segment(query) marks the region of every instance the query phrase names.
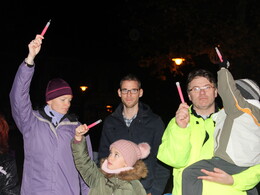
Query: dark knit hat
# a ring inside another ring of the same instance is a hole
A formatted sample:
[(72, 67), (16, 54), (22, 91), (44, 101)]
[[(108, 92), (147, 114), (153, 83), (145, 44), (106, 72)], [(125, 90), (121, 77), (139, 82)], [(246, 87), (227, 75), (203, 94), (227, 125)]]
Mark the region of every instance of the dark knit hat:
[(256, 82), (252, 81), (254, 80), (246, 79), (240, 79), (235, 81), (236, 83), (237, 88), (245, 99), (252, 99), (259, 100), (260, 95), (260, 91), (259, 87)]
[(60, 96), (67, 95), (74, 95), (72, 94), (72, 90), (71, 88), (67, 82), (60, 78), (57, 78), (50, 80), (47, 86), (46, 91), (46, 102), (48, 102), (48, 101), (56, 98)]
[(149, 155), (150, 151), (150, 145), (147, 143), (142, 143), (138, 144), (138, 145), (131, 141), (130, 141), (122, 139), (117, 141), (116, 141), (110, 145), (110, 149), (113, 147), (117, 149), (120, 152), (124, 159), (127, 165), (131, 167), (135, 164), (137, 160), (146, 158)]

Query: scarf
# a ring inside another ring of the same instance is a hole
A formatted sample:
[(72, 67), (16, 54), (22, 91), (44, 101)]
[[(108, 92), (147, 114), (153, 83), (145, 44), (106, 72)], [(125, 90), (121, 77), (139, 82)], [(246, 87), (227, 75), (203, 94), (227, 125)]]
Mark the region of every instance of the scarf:
[(48, 105), (47, 104), (44, 108), (45, 113), (50, 117), (51, 117), (52, 121), (52, 123), (56, 126), (58, 125), (61, 119), (64, 115), (57, 112), (51, 109), (52, 108)]

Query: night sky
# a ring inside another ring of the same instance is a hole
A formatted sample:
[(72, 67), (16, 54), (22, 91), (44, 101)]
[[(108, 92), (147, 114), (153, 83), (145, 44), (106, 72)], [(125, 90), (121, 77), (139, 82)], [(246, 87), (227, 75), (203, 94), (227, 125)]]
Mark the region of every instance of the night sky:
[[(232, 64), (231, 69), (235, 77), (248, 77), (255, 80), (259, 83), (259, 42), (260, 24), (259, 3), (255, 0), (226, 1), (222, 0), (217, 1), (195, 0), (186, 1), (172, 0), (150, 0), (142, 1), (118, 0), (110, 2), (106, 1), (70, 2), (54, 2), (49, 0), (40, 2), (14, 0), (1, 2), (1, 8), (0, 51), (2, 67), (0, 78), (0, 87), (2, 92), (0, 98), (0, 105), (2, 112), (10, 118), (9, 100), (8, 96), (16, 70), (28, 52), (27, 44), (43, 29), (47, 22), (51, 19), (51, 23), (45, 35), (42, 48), (35, 61), (36, 69), (31, 88), (31, 95), (33, 106), (38, 107), (44, 104), (45, 87), (50, 79), (56, 77), (62, 77), (70, 83), (73, 89), (75, 96), (73, 111), (80, 113), (83, 101), (85, 107), (91, 107), (89, 115), (94, 110), (96, 115), (82, 119), (88, 123), (96, 119), (97, 115), (105, 115), (109, 113), (99, 113), (109, 104), (115, 107), (119, 102), (116, 92), (121, 78), (128, 73), (133, 73), (140, 77), (145, 92), (142, 100), (151, 105), (154, 111), (162, 116), (166, 123), (173, 117), (180, 101), (177, 92), (175, 82), (180, 81), (184, 91), (187, 73), (192, 69), (200, 66), (212, 70), (215, 74), (218, 66), (211, 63), (209, 55), (216, 44), (220, 44), (224, 52)], [(170, 71), (169, 59), (178, 55), (187, 58), (186, 63), (178, 74)], [(79, 89), (79, 85), (86, 85), (90, 88), (83, 95)], [(139, 61), (148, 60), (148, 65)]]
[[(209, 55), (218, 43), (232, 64), (231, 69), (235, 78), (248, 77), (259, 82), (259, 76), (260, 72), (259, 65), (260, 24), (259, 5), (256, 0), (227, 1), (223, 0), (216, 1), (196, 0), (185, 1), (173, 0), (163, 0), (159, 1), (153, 0), (142, 1), (118, 0), (110, 2), (106, 1), (70, 2), (54, 2), (49, 0), (40, 2), (13, 0), (1, 2), (1, 8), (0, 51), (2, 67), (0, 85), (1, 90), (0, 103), (1, 111), (11, 119), (8, 95), (11, 87), (14, 76), (19, 65), (28, 53), (27, 44), (34, 38), (36, 34), (40, 34), (47, 22), (51, 19), (51, 23), (45, 35), (42, 48), (35, 61), (36, 69), (31, 88), (31, 97), (34, 108), (44, 105), (44, 95), (47, 82), (54, 77), (62, 77), (72, 85), (75, 96), (72, 110), (81, 116), (82, 122), (89, 123), (108, 114), (105, 110), (106, 105), (116, 106), (120, 101), (116, 92), (121, 78), (128, 73), (133, 73), (140, 77), (144, 90), (143, 101), (149, 104), (156, 113), (160, 114), (166, 123), (174, 116), (180, 101), (175, 84), (176, 81), (180, 81), (186, 98), (185, 85), (187, 73), (194, 68), (200, 67), (207, 68), (216, 73), (218, 66), (211, 63)], [(171, 66), (169, 59), (178, 55), (187, 58), (186, 63), (179, 72), (169, 71)], [(79, 88), (80, 85), (86, 85), (90, 88), (83, 95)], [(148, 59), (148, 64), (139, 61)], [(86, 117), (82, 116), (83, 109), (85, 113)]]
[[(51, 18), (51, 24), (45, 36), (41, 51), (36, 58), (36, 69), (31, 92), (33, 105), (37, 107), (44, 103), (44, 93), (48, 80), (54, 77), (62, 77), (70, 83), (77, 98), (81, 98), (80, 85), (90, 86), (84, 98), (88, 98), (88, 104), (97, 105), (103, 108), (108, 104), (116, 105), (119, 101), (116, 92), (120, 78), (130, 72), (135, 73), (142, 80), (145, 93), (143, 100), (149, 104), (157, 113), (161, 114), (166, 123), (173, 116), (179, 103), (179, 99), (175, 85), (175, 81), (181, 81), (181, 85), (185, 88), (185, 81), (187, 73), (196, 66), (206, 67), (216, 72), (218, 66), (213, 66), (208, 56), (216, 44), (220, 44), (227, 57), (235, 65), (231, 67), (235, 77), (248, 77), (259, 82), (259, 34), (260, 28), (259, 3), (255, 0), (208, 1), (204, 0), (164, 0), (160, 1), (152, 0), (141, 1), (123, 0), (109, 1), (67, 2), (54, 2), (49, 0), (40, 2), (14, 0), (1, 2), (0, 54), (3, 68), (0, 74), (0, 87), (2, 91), (0, 107), (9, 116), (8, 96), (14, 76), (18, 66), (28, 53), (27, 45), (43, 28)], [(181, 75), (174, 72), (169, 72), (169, 59), (178, 55), (188, 59)], [(139, 66), (142, 59), (149, 60), (148, 65)], [(75, 110), (80, 106), (76, 100)]]
[[(211, 62), (209, 55), (216, 44), (220, 44), (227, 57), (234, 65), (230, 68), (235, 77), (248, 77), (255, 80), (259, 83), (260, 70), (259, 66), (260, 23), (259, 4), (257, 0), (220, 0), (216, 1), (204, 0), (146, 0), (140, 1), (126, 0), (104, 1), (31, 1), (12, 0), (8, 1), (1, 1), (0, 6), (1, 22), (0, 35), (0, 54), (1, 58), (0, 85), (1, 92), (0, 99), (0, 110), (12, 125), (12, 118), (10, 113), (9, 94), (14, 76), (19, 65), (28, 54), (27, 44), (34, 38), (36, 34), (40, 34), (47, 22), (51, 19), (51, 23), (43, 41), (42, 49), (36, 58), (36, 69), (31, 88), (31, 95), (32, 103), (35, 108), (44, 105), (45, 88), (50, 78), (61, 77), (70, 83), (73, 89), (74, 97), (72, 111), (78, 114), (82, 122), (89, 124), (109, 114), (105, 109), (105, 105), (112, 105), (114, 109), (120, 101), (116, 92), (121, 78), (128, 73), (133, 73), (140, 77), (144, 90), (144, 96), (141, 100), (150, 105), (153, 110), (162, 117), (166, 124), (174, 116), (180, 101), (175, 84), (176, 81), (180, 81), (184, 92), (184, 97), (187, 101), (185, 90), (185, 82), (187, 74), (191, 69), (199, 67), (208, 68), (216, 73), (217, 66)], [(189, 59), (179, 73), (169, 71), (169, 59), (177, 54)], [(90, 88), (84, 93), (79, 90), (79, 85), (86, 85)], [(142, 59), (149, 59), (149, 65), (140, 67)], [(100, 132), (101, 125), (95, 129)], [(98, 137), (98, 133), (92, 137)]]

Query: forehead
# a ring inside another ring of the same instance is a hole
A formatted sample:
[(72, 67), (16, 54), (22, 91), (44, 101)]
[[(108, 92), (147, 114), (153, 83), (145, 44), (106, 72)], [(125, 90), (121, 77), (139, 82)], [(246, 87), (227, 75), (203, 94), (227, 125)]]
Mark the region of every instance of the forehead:
[(120, 150), (118, 150), (114, 147), (113, 147), (109, 150), (114, 153), (117, 153), (122, 154), (118, 151)]
[(138, 88), (138, 82), (136, 81), (130, 80), (126, 80), (122, 82), (121, 88)]
[(61, 96), (60, 96), (54, 99), (72, 99), (74, 97), (71, 95), (63, 95)]
[(198, 87), (204, 86), (212, 83), (207, 79), (208, 78), (197, 76), (199, 77), (195, 77), (189, 84), (189, 87), (200, 86)]

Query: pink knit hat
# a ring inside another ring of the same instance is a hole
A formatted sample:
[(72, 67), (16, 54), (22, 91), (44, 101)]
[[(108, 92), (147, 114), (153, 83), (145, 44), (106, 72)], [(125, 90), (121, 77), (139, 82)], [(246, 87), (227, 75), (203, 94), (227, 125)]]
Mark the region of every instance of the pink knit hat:
[(50, 80), (47, 86), (46, 91), (46, 102), (48, 102), (48, 101), (56, 98), (63, 95), (74, 95), (72, 94), (72, 90), (71, 88), (67, 82), (60, 78), (56, 78), (51, 80)]
[(135, 164), (137, 160), (146, 158), (149, 155), (150, 151), (150, 145), (147, 143), (142, 143), (138, 144), (138, 145), (133, 142), (126, 140), (121, 139), (121, 140), (116, 141), (110, 145), (110, 149), (113, 147), (117, 149), (122, 155), (127, 165), (131, 167)]

